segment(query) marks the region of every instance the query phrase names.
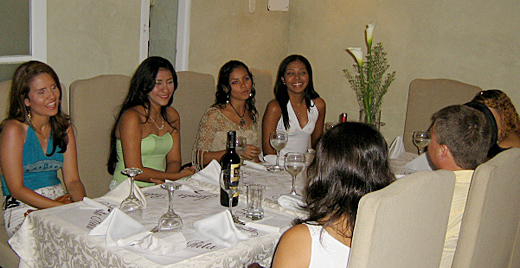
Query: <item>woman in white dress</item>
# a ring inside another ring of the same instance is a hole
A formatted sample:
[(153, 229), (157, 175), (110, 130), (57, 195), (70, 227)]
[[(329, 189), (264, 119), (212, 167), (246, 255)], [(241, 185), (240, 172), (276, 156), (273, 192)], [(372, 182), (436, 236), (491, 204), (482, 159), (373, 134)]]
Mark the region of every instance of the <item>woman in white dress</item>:
[(347, 122), (336, 126), (326, 133), (318, 142), (315, 161), (309, 167), (307, 175), (309, 180), (306, 186), (306, 204), (304, 208), (310, 215), (304, 220), (297, 219), (298, 224), (286, 231), (280, 240), (273, 259), (273, 268), (296, 267), (327, 267), (332, 268), (339, 267), (343, 268), (347, 267), (359, 200), (366, 194), (383, 188), (394, 181), (394, 176), (390, 168), (387, 145), (382, 135), (375, 129), (367, 124), (355, 122)]
[(314, 89), (311, 66), (308, 60), (304, 57), (300, 55), (290, 55), (283, 60), (279, 67), (274, 89), (275, 99), (270, 101), (267, 106), (264, 114), (262, 126), (262, 147), (264, 155), (272, 154), (276, 154), (269, 141), (270, 133), (284, 131), (288, 133), (288, 142), (285, 148), (281, 151), (280, 156), (288, 152), (295, 152), (306, 153), (309, 147), (315, 148), (317, 142), (323, 133), (323, 130), (326, 108), (325, 102)]

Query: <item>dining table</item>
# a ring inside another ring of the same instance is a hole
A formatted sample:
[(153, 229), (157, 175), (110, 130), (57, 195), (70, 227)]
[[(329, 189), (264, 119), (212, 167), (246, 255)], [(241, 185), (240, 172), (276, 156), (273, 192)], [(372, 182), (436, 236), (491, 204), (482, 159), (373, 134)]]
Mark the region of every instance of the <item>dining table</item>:
[[(303, 218), (307, 215), (303, 210), (280, 205), (277, 198), (291, 192), (291, 175), (285, 171), (271, 172), (254, 165), (242, 165), (243, 181), (238, 205), (232, 211), (246, 225), (236, 224), (236, 228), (246, 234), (248, 238), (229, 246), (220, 244), (198, 233), (192, 224), (228, 209), (220, 204), (220, 187), (216, 178), (214, 182), (198, 179), (196, 175), (176, 181), (183, 186), (174, 192), (174, 211), (182, 218), (183, 226), (181, 232), (187, 242), (178, 250), (164, 254), (128, 246), (109, 246), (104, 236), (88, 234), (106, 219), (112, 209), (119, 207), (118, 203), (105, 200), (101, 197), (92, 199), (106, 206), (106, 209), (90, 207), (82, 201), (30, 213), (20, 228), (8, 242), (21, 259), (19, 267), (188, 267), (246, 267), (254, 262), (265, 267), (270, 266), (276, 245), (283, 232), (292, 226), (293, 220), (298, 217)], [(148, 230), (152, 230), (157, 224), (158, 219), (168, 210), (168, 192), (158, 185), (140, 189), (147, 201), (142, 217), (138, 221)], [(264, 204), (265, 217), (254, 222), (246, 217), (246, 198), (243, 187), (250, 183), (266, 185)], [(406, 153), (390, 162), (395, 173), (403, 175), (413, 172), (403, 166), (418, 155)], [(305, 169), (296, 178), (296, 191), (302, 195), (307, 180)]]

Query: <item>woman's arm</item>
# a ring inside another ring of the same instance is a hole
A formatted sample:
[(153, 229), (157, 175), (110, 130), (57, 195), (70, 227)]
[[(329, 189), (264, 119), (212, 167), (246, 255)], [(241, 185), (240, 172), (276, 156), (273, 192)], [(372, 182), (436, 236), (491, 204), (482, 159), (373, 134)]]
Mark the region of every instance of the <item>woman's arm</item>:
[(176, 127), (171, 133), (173, 140), (173, 144), (172, 148), (169, 152), (166, 157), (166, 172), (171, 174), (170, 180), (175, 180), (183, 178), (190, 175), (194, 174), (194, 169), (191, 167), (181, 170), (182, 162), (181, 146), (180, 127), (180, 117), (177, 111), (172, 107), (168, 107), (168, 118), (170, 122), (174, 122), (173, 126)]
[(12, 197), (31, 206), (38, 208), (46, 208), (64, 204), (53, 200), (52, 200), (38, 194), (32, 190), (24, 186), (23, 181), (23, 160), (23, 147), (25, 140), (28, 126), (15, 120), (12, 120), (6, 123), (0, 134), (0, 162), (5, 181)]
[(263, 118), (262, 127), (262, 147), (264, 156), (270, 154), (277, 154), (270, 144), (270, 133), (276, 132), (277, 124), (281, 117), (281, 108), (276, 100), (271, 100), (268, 104), (265, 111)]
[[(162, 183), (165, 179), (172, 180), (179, 179), (179, 174), (160, 171), (150, 168), (144, 167), (142, 163), (141, 154), (142, 127), (141, 116), (137, 110), (133, 109), (130, 109), (125, 112), (121, 118), (118, 128), (120, 132), (120, 138), (122, 146), (125, 165), (125, 167), (133, 167), (141, 169), (143, 173), (135, 177), (136, 180), (145, 181), (145, 182)], [(170, 163), (172, 171), (175, 169), (175, 163)], [(180, 146), (178, 160), (170, 160), (174, 162), (180, 161)], [(171, 148), (170, 153), (172, 152), (174, 147)]]
[(215, 132), (222, 131), (216, 123), (216, 118), (219, 111), (215, 110), (219, 108), (210, 108), (203, 116), (199, 124), (194, 152), (196, 157), (195, 162), (200, 169), (207, 165), (214, 159), (219, 161), (224, 154), (225, 154), (226, 150), (214, 151), (209, 151), (215, 137)]
[(73, 128), (69, 126), (67, 135), (68, 135), (67, 151), (63, 154), (64, 158), (62, 169), (63, 178), (65, 186), (67, 190), (71, 197), (72, 201), (80, 201), (86, 196), (86, 192), (84, 186), (81, 181), (79, 175), (77, 159), (77, 151), (75, 137), (74, 133)]
[(315, 149), (318, 141), (321, 136), (322, 136), (324, 127), (324, 123), (326, 111), (326, 106), (325, 101), (321, 98), (317, 98), (313, 100), (314, 104), (317, 106), (319, 115), (312, 134), (311, 135), (311, 145), (313, 149)]
[(286, 231), (281, 238), (277, 246), (273, 259), (272, 268), (283, 268), (287, 267), (298, 268), (304, 268), (309, 267), (311, 258), (311, 248), (312, 240), (309, 232), (307, 226), (299, 224)]

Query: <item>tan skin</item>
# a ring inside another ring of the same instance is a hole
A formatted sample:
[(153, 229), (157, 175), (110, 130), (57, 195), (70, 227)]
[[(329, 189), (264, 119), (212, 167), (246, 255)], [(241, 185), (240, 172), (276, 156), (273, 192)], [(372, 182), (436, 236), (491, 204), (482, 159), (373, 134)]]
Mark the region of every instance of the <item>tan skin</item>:
[[(230, 75), (229, 82), (231, 88), (231, 92), (229, 101), (232, 105), (226, 104), (224, 108), (216, 106), (220, 111), (239, 128), (241, 119), (233, 109), (231, 105), (235, 108), (240, 115), (245, 114), (243, 118), (246, 123), (244, 127), (248, 127), (253, 123), (250, 112), (246, 108), (246, 101), (250, 96), (252, 88), (252, 81), (245, 68), (239, 67), (234, 69)], [(258, 163), (259, 161), (260, 148), (253, 145), (247, 145), (245, 150), (242, 156), (247, 159), (250, 159)], [(217, 151), (204, 152), (203, 157), (203, 164), (204, 166), (208, 164), (214, 159), (219, 161), (226, 151), (226, 150)]]
[[(23, 145), (26, 139), (27, 131), (29, 127), (28, 123), (23, 123), (16, 120), (11, 120), (5, 123), (4, 128), (0, 134), (0, 164), (8, 188), (12, 197), (31, 206), (41, 209), (63, 205), (64, 203), (49, 199), (24, 186), (23, 181), (23, 164), (22, 160), (23, 156)], [(48, 73), (42, 73), (33, 78), (30, 84), (30, 88), (28, 98), (24, 100), (24, 104), (30, 109), (32, 118), (31, 121), (41, 146), (43, 153), (47, 153), (47, 141), (51, 132), (50, 123), (50, 117), (56, 115), (58, 111), (60, 93), (55, 81)], [(68, 128), (68, 143), (66, 152), (63, 155), (64, 159), (62, 169), (63, 181), (67, 190), (71, 197), (72, 201), (81, 201), (86, 195), (85, 189), (80, 179), (78, 169), (75, 136), (72, 127)]]
[[(177, 180), (195, 173), (193, 167), (181, 169), (182, 162), (181, 155), (179, 113), (172, 107), (168, 107), (167, 110), (168, 121), (173, 122), (175, 129), (166, 122), (164, 122), (164, 128), (160, 130), (163, 120), (160, 110), (161, 106), (166, 106), (174, 91), (174, 86), (173, 77), (171, 71), (164, 69), (160, 69), (156, 78), (156, 84), (154, 88), (148, 95), (150, 102), (150, 115), (151, 119), (147, 121), (148, 110), (140, 106), (133, 107), (127, 110), (122, 116), (116, 131), (116, 138), (120, 139), (122, 144), (123, 154), (126, 167), (134, 167), (142, 169), (144, 172), (135, 178), (137, 180), (159, 184), (164, 183), (165, 180)], [(166, 171), (161, 171), (144, 167), (141, 158), (141, 140), (150, 135), (164, 136), (167, 132), (170, 133), (173, 139), (173, 146), (166, 156)]]
[[(311, 246), (312, 240), (308, 228), (302, 224), (298, 224), (285, 232), (280, 240), (273, 258), (272, 268), (277, 268), (304, 268), (309, 267), (311, 259)], [(329, 226), (326, 226), (325, 229), (330, 235), (343, 244), (351, 248), (351, 233), (348, 228), (348, 221), (344, 219), (339, 219)], [(346, 227), (348, 238), (342, 235), (336, 230), (344, 230)]]
[[(293, 109), (296, 113), (300, 127), (303, 127), (307, 125), (309, 119), (306, 110), (307, 109), (304, 98), (304, 92), (308, 84), (309, 76), (305, 64), (298, 60), (289, 63), (282, 79), (283, 83), (287, 86), (289, 96), (289, 100)], [(276, 151), (271, 146), (269, 140), (270, 133), (276, 132), (276, 127), (282, 115), (281, 108), (277, 100), (271, 100), (268, 104), (263, 118), (262, 131), (262, 147), (264, 155), (272, 154), (276, 154)], [(319, 139), (323, 133), (324, 122), (326, 110), (326, 106), (325, 101), (321, 98), (317, 98), (313, 100), (318, 110), (319, 114), (313, 133), (311, 135), (311, 145), (314, 149)]]

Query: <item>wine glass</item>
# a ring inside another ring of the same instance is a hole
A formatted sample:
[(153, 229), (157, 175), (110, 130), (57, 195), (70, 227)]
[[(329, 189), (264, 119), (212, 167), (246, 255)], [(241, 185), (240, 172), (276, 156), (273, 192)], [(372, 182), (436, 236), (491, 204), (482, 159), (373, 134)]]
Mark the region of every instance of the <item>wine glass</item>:
[(144, 204), (134, 195), (134, 177), (144, 172), (138, 168), (125, 168), (121, 173), (129, 177), (130, 183), (130, 192), (129, 196), (122, 201), (120, 207), (121, 210), (126, 213), (132, 217), (137, 219), (141, 218), (142, 214), (142, 209), (144, 208)]
[(238, 136), (236, 139), (236, 151), (239, 155), (241, 159), (241, 164), (243, 165), (244, 156), (243, 155), (246, 149), (247, 145), (247, 138), (242, 136)]
[(183, 226), (183, 222), (179, 215), (174, 212), (173, 205), (174, 195), (174, 191), (180, 188), (182, 186), (178, 183), (172, 182), (166, 182), (161, 185), (161, 188), (168, 190), (168, 196), (169, 202), (168, 211), (159, 218), (158, 224), (157, 231), (180, 231)]
[(238, 217), (233, 215), (232, 210), (232, 203), (234, 195), (238, 192), (239, 188), (240, 178), (240, 172), (236, 173), (235, 172), (234, 170), (227, 170), (225, 169), (221, 171), (219, 180), (221, 188), (228, 194), (229, 201), (229, 205), (228, 209), (234, 221), (234, 222), (238, 222)]
[(271, 168), (271, 170), (276, 171), (280, 171), (283, 169), (279, 164), (280, 151), (286, 146), (288, 139), (288, 134), (285, 132), (274, 132), (270, 134), (270, 145), (276, 150), (277, 156), (276, 160), (276, 164), (275, 166)]
[(429, 131), (414, 131), (413, 134), (413, 141), (414, 145), (418, 148), (418, 154), (420, 154), (424, 153), (424, 149), (430, 142), (431, 137)]
[(295, 190), (295, 183), (296, 177), (305, 167), (305, 155), (301, 153), (291, 152), (290, 152), (286, 154), (284, 164), (286, 170), (291, 174), (292, 178), (292, 186), (291, 190), (290, 195), (298, 195)]

